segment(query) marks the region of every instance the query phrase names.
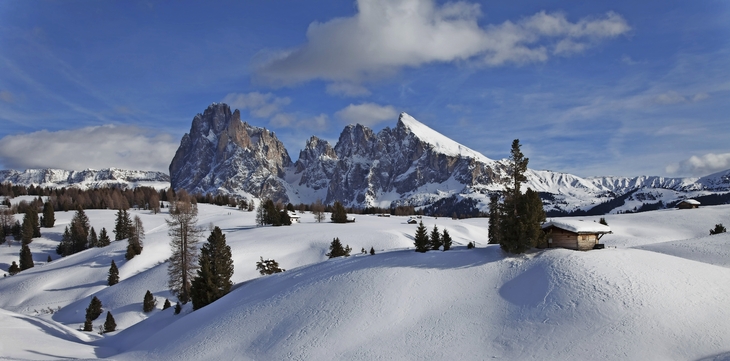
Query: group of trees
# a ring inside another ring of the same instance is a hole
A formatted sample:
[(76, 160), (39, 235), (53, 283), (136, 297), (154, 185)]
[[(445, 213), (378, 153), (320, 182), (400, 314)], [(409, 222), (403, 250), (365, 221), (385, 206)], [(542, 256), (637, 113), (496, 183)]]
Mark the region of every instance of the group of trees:
[[(93, 325), (92, 321), (96, 320), (103, 312), (102, 306), (102, 302), (95, 296), (93, 296), (90, 302), (89, 306), (86, 310), (85, 321), (83, 327), (83, 331), (89, 332), (93, 331)], [(107, 311), (106, 319), (104, 324), (101, 329), (101, 333), (112, 332), (116, 330), (116, 323), (110, 311)]]
[(722, 223), (715, 225), (715, 228), (710, 230), (710, 235), (720, 234), (721, 233), (725, 233), (727, 230), (725, 226), (724, 227)]
[(423, 253), (429, 250), (439, 250), (442, 246), (444, 252), (451, 248), (453, 241), (450, 235), (446, 229), (444, 229), (443, 233), (439, 233), (438, 227), (435, 224), (429, 236), (427, 229), (421, 220), (416, 230), (414, 238), (414, 244), (416, 252), (419, 252)]
[(275, 226), (290, 225), (292, 224), (288, 211), (290, 211), (280, 203), (274, 203), (270, 198), (262, 201), (257, 210), (256, 219), (257, 224), (262, 226), (267, 224)]
[(111, 241), (104, 227), (98, 236), (94, 228), (90, 226), (89, 219), (82, 208), (78, 208), (69, 226), (66, 227), (61, 241), (57, 247), (56, 252), (64, 257), (93, 247), (104, 247), (109, 245)]
[(341, 242), (338, 238), (334, 238), (329, 247), (330, 252), (325, 255), (331, 259), (332, 258), (344, 256), (349, 258), (351, 250), (350, 246), (343, 247)]
[(508, 171), (511, 181), (504, 193), (501, 204), (497, 196), (492, 196), (490, 200), (489, 221), (489, 244), (499, 244), (504, 251), (511, 253), (519, 254), (544, 242), (545, 235), (541, 228), (541, 224), (546, 220), (542, 202), (537, 192), (528, 188), (524, 195), (521, 191), (521, 184), (527, 180), (525, 174), (529, 160), (521, 153), (519, 139), (513, 140), (509, 161)]
[(263, 257), (260, 257), (260, 261), (256, 263), (256, 267), (261, 275), (268, 275), (276, 273), (284, 272), (285, 269), (280, 268), (278, 262), (273, 259), (268, 259), (264, 260)]

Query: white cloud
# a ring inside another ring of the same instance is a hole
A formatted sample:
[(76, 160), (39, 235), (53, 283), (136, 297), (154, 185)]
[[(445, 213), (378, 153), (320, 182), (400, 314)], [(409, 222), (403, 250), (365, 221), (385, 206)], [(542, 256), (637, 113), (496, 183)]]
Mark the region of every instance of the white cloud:
[(234, 109), (245, 110), (249, 110), (251, 115), (258, 118), (268, 118), (277, 113), (280, 112), (282, 107), (288, 105), (291, 101), (289, 97), (279, 98), (270, 93), (263, 94), (259, 92), (251, 92), (246, 94), (240, 93), (229, 93), (223, 98), (222, 102), (227, 104)]
[(352, 124), (359, 124), (371, 127), (371, 126), (387, 120), (396, 120), (399, 113), (393, 106), (383, 106), (372, 103), (364, 103), (357, 105), (351, 104), (335, 113), (335, 116), (347, 123)]
[(541, 12), (516, 22), (506, 21), (501, 24), (481, 27), (477, 21), (481, 14), (480, 5), (460, 1), (438, 5), (432, 0), (358, 0), (358, 13), (352, 17), (336, 18), (324, 23), (313, 22), (307, 30), (307, 43), (296, 49), (279, 52), (258, 68), (258, 75), (274, 85), (289, 85), (316, 79), (322, 79), (339, 83), (357, 83), (367, 78), (386, 76), (405, 66), (415, 67), (432, 62), (448, 62), (479, 59), (488, 66), (498, 66), (510, 63), (517, 64), (546, 61), (551, 53), (565, 56), (582, 52), (604, 39), (627, 33), (631, 28), (620, 14), (610, 12), (599, 18), (584, 18), (571, 23), (564, 14)]
[(672, 174), (702, 176), (725, 170), (730, 168), (730, 153), (725, 153), (719, 154), (709, 153), (701, 156), (693, 156), (688, 159), (680, 161), (679, 163), (672, 164), (666, 167), (667, 173)]
[(167, 171), (170, 163), (179, 145), (179, 141), (174, 140), (170, 134), (150, 135), (150, 130), (131, 126), (104, 125), (70, 130), (64, 130), (52, 132), (44, 130), (27, 134), (10, 135), (0, 139), (0, 161), (5, 167), (15, 169), (44, 168), (55, 168), (71, 170), (80, 170), (88, 168), (97, 169), (113, 167), (125, 169)]
[(346, 82), (339, 82), (337, 83), (332, 83), (328, 84), (326, 88), (326, 92), (331, 95), (336, 95), (348, 97), (359, 97), (368, 96), (372, 93), (368, 89), (360, 85), (355, 84)]

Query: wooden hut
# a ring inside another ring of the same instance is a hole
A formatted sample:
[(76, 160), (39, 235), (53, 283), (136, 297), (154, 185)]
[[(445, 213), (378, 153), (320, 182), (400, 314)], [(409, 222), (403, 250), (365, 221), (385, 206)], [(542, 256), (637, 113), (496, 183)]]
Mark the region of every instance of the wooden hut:
[(576, 250), (590, 250), (597, 246), (601, 237), (606, 234), (612, 233), (608, 226), (595, 222), (570, 219), (561, 219), (559, 220), (552, 220), (545, 223), (542, 226), (543, 231), (547, 233), (547, 248), (566, 248)]
[(700, 202), (696, 200), (692, 199), (688, 199), (681, 201), (677, 206), (677, 208), (682, 209), (692, 209), (697, 208), (700, 206)]

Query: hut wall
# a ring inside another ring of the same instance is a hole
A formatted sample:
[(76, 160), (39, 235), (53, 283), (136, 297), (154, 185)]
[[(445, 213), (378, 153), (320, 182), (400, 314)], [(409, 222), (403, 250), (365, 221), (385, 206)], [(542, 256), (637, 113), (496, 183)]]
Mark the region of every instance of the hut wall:
[(551, 232), (549, 236), (552, 240), (552, 242), (548, 244), (550, 248), (559, 248), (578, 249), (578, 235), (575, 233), (560, 229), (559, 228), (551, 227)]
[(579, 250), (589, 250), (593, 249), (593, 248), (597, 242), (597, 236), (594, 234), (584, 234), (582, 235), (578, 235), (577, 239), (578, 249)]

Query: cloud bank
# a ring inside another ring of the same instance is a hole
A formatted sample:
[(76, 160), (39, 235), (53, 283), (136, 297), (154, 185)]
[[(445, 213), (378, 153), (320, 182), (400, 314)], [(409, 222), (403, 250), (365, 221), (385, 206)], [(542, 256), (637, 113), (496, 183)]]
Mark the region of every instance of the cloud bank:
[(480, 5), (460, 1), (438, 5), (432, 0), (357, 0), (358, 13), (352, 17), (337, 18), (323, 23), (317, 22), (310, 24), (306, 35), (309, 42), (295, 49), (281, 52), (258, 68), (258, 75), (272, 85), (290, 85), (316, 79), (321, 79), (338, 83), (357, 83), (365, 79), (385, 76), (403, 67), (415, 67), (429, 63), (471, 60), (486, 66), (501, 66), (507, 64), (521, 64), (547, 61), (552, 56), (568, 56), (584, 52), (601, 41), (627, 33), (632, 29), (620, 14), (609, 12), (600, 17), (584, 18), (572, 23), (561, 13), (550, 13), (543, 11), (515, 22), (506, 21), (501, 24), (481, 27), (477, 21), (481, 16)]
[(687, 174), (695, 176), (703, 176), (725, 170), (730, 169), (730, 153), (725, 153), (719, 154), (709, 153), (701, 156), (693, 156), (688, 159), (680, 161), (679, 163), (672, 164), (666, 167), (667, 174)]
[(400, 113), (392, 106), (383, 106), (372, 103), (364, 103), (357, 105), (351, 104), (335, 113), (336, 117), (348, 124), (359, 124), (370, 127), (387, 120), (395, 120)]
[(7, 168), (21, 170), (39, 168), (54, 168), (70, 170), (99, 169), (112, 167), (135, 170), (152, 170), (166, 172), (179, 144), (170, 134), (150, 135), (150, 130), (132, 126), (105, 125), (69, 130), (64, 130), (52, 132), (44, 130), (27, 134), (11, 135), (0, 139), (0, 163)]

